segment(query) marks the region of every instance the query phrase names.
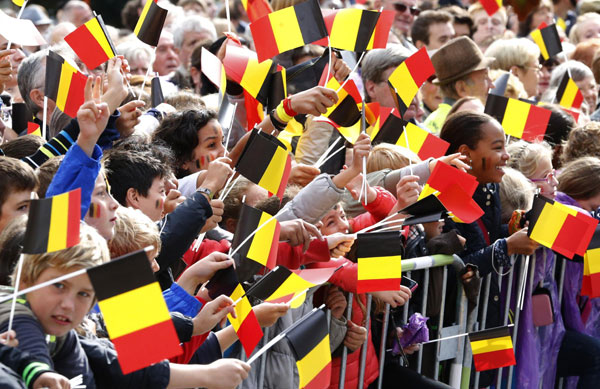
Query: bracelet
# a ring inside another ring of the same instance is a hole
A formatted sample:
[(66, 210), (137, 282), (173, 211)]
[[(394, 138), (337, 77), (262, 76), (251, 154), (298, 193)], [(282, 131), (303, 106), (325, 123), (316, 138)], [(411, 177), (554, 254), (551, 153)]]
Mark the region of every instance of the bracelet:
[(290, 100), (291, 95), (283, 100), (283, 107), (287, 115), (294, 117), (298, 115), (298, 113), (292, 109), (291, 104), (291, 98)]
[(276, 130), (281, 131), (285, 130), (286, 124), (278, 120), (277, 119), (275, 115), (275, 109), (274, 109), (270, 112), (269, 116), (272, 123)]
[(280, 120), (285, 123), (289, 122), (293, 117), (293, 116), (288, 115), (284, 107), (283, 103), (280, 103), (276, 108), (276, 113)]

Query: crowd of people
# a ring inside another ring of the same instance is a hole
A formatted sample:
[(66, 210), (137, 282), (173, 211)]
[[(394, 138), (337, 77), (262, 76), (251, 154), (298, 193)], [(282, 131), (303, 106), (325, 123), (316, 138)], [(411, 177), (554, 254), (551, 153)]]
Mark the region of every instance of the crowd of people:
[[(600, 383), (600, 303), (582, 292), (584, 262), (566, 258), (529, 238), (525, 215), (537, 194), (597, 218), (600, 201), (600, 111), (598, 99), (600, 76), (600, 2), (591, 0), (508, 1), (491, 15), (481, 2), (468, 0), (321, 0), (321, 9), (352, 8), (394, 12), (386, 47), (362, 52), (328, 53), (328, 47), (311, 44), (278, 54), (272, 61), (296, 75), (287, 80), (287, 96), (257, 113), (247, 92), (228, 72), (225, 92), (211, 83), (201, 57), (211, 53), (223, 62), (231, 42), (255, 50), (247, 9), (252, 1), (153, 0), (169, 12), (155, 49), (139, 40), (133, 32), (147, 1), (129, 0), (121, 9), (121, 26), (105, 26), (119, 54), (95, 69), (88, 69), (63, 38), (95, 16), (87, 1), (68, 0), (57, 10), (29, 3), (19, 17), (31, 20), (48, 44), (25, 48), (0, 36), (0, 297), (28, 287), (150, 247), (147, 257), (160, 285), (184, 353), (126, 375), (122, 371), (88, 276), (83, 274), (20, 296), (13, 311), (10, 300), (0, 304), (0, 386), (8, 388), (69, 388), (73, 377), (81, 376), (84, 387), (117, 387), (298, 388), (300, 382), (293, 348), (286, 341), (276, 343), (259, 363), (249, 364), (234, 328), (224, 319), (235, 312), (232, 296), (212, 294), (206, 286), (217, 272), (233, 266), (247, 289), (269, 270), (247, 265), (248, 258), (228, 257), (244, 205), (275, 215), (280, 225), (276, 264), (291, 269), (338, 268), (326, 284), (310, 291), (301, 307), (250, 299), (260, 327), (270, 328), (254, 352), (322, 303), (330, 313), (331, 388), (377, 387), (380, 371), (385, 388), (448, 388), (450, 366), (443, 363), (434, 373), (432, 348), (423, 347), (423, 368), (417, 371), (412, 361), (420, 343), (403, 342), (406, 303), (410, 314), (426, 316), (430, 339), (442, 336), (435, 323), (453, 324), (456, 305), (440, 303), (444, 273), (447, 278), (447, 301), (456, 301), (457, 288), (466, 289), (471, 310), (479, 300), (479, 320), (488, 328), (503, 326), (506, 299), (512, 316), (517, 309), (518, 276), (511, 286), (505, 276), (527, 258), (533, 258), (514, 346), (516, 365), (511, 371), (513, 388), (558, 388), (596, 388)], [(416, 202), (434, 168), (442, 162), (471, 175), (479, 182), (473, 198), (484, 214), (472, 224), (449, 219), (407, 226), (394, 224), (403, 247), (402, 260), (436, 254), (458, 255), (466, 266), (463, 272), (432, 270), (427, 281), (422, 271), (411, 272), (418, 285), (371, 293), (373, 305), (367, 304), (367, 294), (358, 293), (358, 267), (352, 249), (359, 231), (396, 214)], [(428, 52), (435, 72), (422, 86), (401, 117), (449, 143), (447, 155), (421, 160), (415, 151), (389, 143), (373, 144), (368, 129), (351, 143), (323, 114), (339, 100), (336, 91), (319, 85), (324, 66), (340, 84), (352, 78), (365, 102), (398, 109), (397, 98), (387, 82), (392, 72), (422, 47)], [(26, 233), (31, 199), (50, 197), (81, 188), (81, 242), (62, 251), (23, 255), (21, 270), (17, 268)], [(236, 172), (236, 167), (255, 129), (281, 138), (293, 158), (286, 187), (280, 198)], [(508, 136), (499, 121), (483, 112), (491, 89), (506, 97), (525, 100), (551, 111), (545, 134), (532, 143)], [(63, 113), (52, 99), (45, 99), (47, 51), (53, 50), (88, 76), (81, 105), (74, 119)], [(563, 52), (545, 60), (530, 34), (542, 24), (556, 25)], [(566, 73), (584, 96), (580, 108), (561, 106), (556, 96)], [(19, 104), (42, 130), (41, 136), (16, 127), (15, 113)], [(498, 370), (488, 370), (478, 376), (478, 387), (496, 386)], [(236, 108), (230, 124), (224, 124), (219, 117), (223, 97)], [(165, 99), (153, 106), (150, 79), (156, 76)], [(542, 320), (538, 295), (548, 296), (550, 319)], [(268, 5), (275, 11), (300, 3), (296, 0), (272, 0)], [(385, 304), (391, 307), (388, 335), (381, 332)], [(489, 294), (480, 293), (481, 280), (491, 274)], [(20, 8), (9, 4), (3, 12), (16, 18)], [(360, 355), (366, 348), (367, 359), (362, 373)], [(385, 363), (378, 361), (382, 345), (385, 349)], [(418, 312), (425, 294), (428, 309)], [(340, 382), (340, 368), (345, 367), (344, 383)]]

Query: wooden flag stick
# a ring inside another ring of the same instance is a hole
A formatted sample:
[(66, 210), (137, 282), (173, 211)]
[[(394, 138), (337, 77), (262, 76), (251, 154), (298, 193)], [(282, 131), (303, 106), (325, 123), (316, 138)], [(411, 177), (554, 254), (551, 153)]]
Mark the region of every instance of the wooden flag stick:
[(314, 166), (317, 168), (319, 168), (323, 165), (339, 152), (343, 150), (343, 149), (347, 146), (343, 145), (336, 150), (328, 156), (322, 161), (317, 165)]
[(48, 97), (46, 96), (44, 96), (43, 111), (43, 120), (41, 134), (42, 132), (42, 137), (45, 141), (46, 139), (46, 131), (47, 121), (48, 101)]
[[(363, 233), (367, 231), (371, 230), (385, 224), (392, 224), (390, 223), (395, 222), (398, 220), (394, 220), (389, 223), (385, 223), (387, 222), (391, 219), (399, 214), (399, 212), (395, 212), (394, 214), (390, 215), (378, 222), (370, 226), (368, 226), (356, 232), (357, 234), (359, 233)], [(406, 219), (397, 219), (403, 221)]]
[(229, 0), (225, 0), (225, 6), (227, 23), (228, 29), (228, 33), (231, 33), (231, 20), (230, 15)]
[[(218, 199), (220, 200), (224, 200), (242, 176), (238, 175), (233, 182), (232, 184), (231, 181), (235, 175), (235, 169), (234, 169), (231, 176), (226, 183), (221, 194)], [(228, 189), (228, 185), (230, 184), (231, 182), (231, 184)]]
[(10, 300), (17, 296), (29, 293), (47, 286), (52, 285), (63, 280), (78, 276), (87, 272), (87, 269), (82, 269), (56, 278), (28, 288), (18, 291), (6, 296), (0, 297), (0, 303)]

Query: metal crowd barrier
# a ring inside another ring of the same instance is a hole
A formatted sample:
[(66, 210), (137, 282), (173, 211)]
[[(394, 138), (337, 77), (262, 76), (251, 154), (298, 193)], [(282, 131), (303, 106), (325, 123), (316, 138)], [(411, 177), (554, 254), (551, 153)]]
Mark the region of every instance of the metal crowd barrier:
[[(435, 255), (402, 260), (402, 271), (410, 278), (411, 271), (424, 270), (423, 285), (418, 286), (422, 291), (422, 298), (420, 312), (426, 312), (429, 286), (429, 269), (436, 267), (444, 267), (441, 292), (441, 301), (438, 325), (438, 335), (442, 337), (465, 333), (467, 326), (467, 299), (461, 284), (458, 280), (458, 297), (456, 303), (456, 316), (453, 326), (443, 327), (444, 312), (446, 303), (447, 271), (447, 266), (453, 266), (457, 274), (464, 268), (464, 263), (458, 256), (440, 255)], [(434, 379), (438, 379), (438, 373), (440, 362), (444, 360), (451, 360), (449, 384), (454, 387), (460, 387), (462, 374), (464, 369), (464, 360), (465, 338), (457, 338), (450, 342), (439, 342), (435, 344), (436, 350), (435, 356)], [(380, 389), (383, 383), (387, 332), (390, 310), (390, 306), (386, 303), (382, 325), (382, 335), (379, 359), (379, 375), (377, 384)], [(364, 377), (366, 366), (368, 331), (367, 340), (361, 350), (359, 377), (359, 389), (363, 388)], [(347, 350), (344, 346), (340, 371), (339, 388), (343, 389), (345, 380)], [(423, 347), (417, 353), (417, 372), (421, 373), (423, 353)], [(351, 319), (352, 311), (352, 295), (350, 293), (346, 317)], [(411, 300), (404, 306), (403, 311), (405, 322), (408, 316), (409, 303), (415, 304), (419, 303)], [(370, 312), (372, 296), (368, 293), (366, 311)], [(369, 318), (367, 318), (366, 329), (370, 330)]]

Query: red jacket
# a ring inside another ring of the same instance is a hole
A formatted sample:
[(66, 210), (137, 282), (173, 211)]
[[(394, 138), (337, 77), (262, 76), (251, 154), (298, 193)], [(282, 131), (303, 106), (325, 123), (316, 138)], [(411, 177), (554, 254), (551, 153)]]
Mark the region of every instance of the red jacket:
[(364, 228), (372, 225), (388, 216), (388, 215), (396, 203), (396, 198), (387, 190), (381, 187), (375, 186), (374, 188), (377, 192), (376, 200), (366, 205), (362, 203), (367, 212), (361, 214), (354, 218), (349, 220), (351, 231), (356, 232)]

